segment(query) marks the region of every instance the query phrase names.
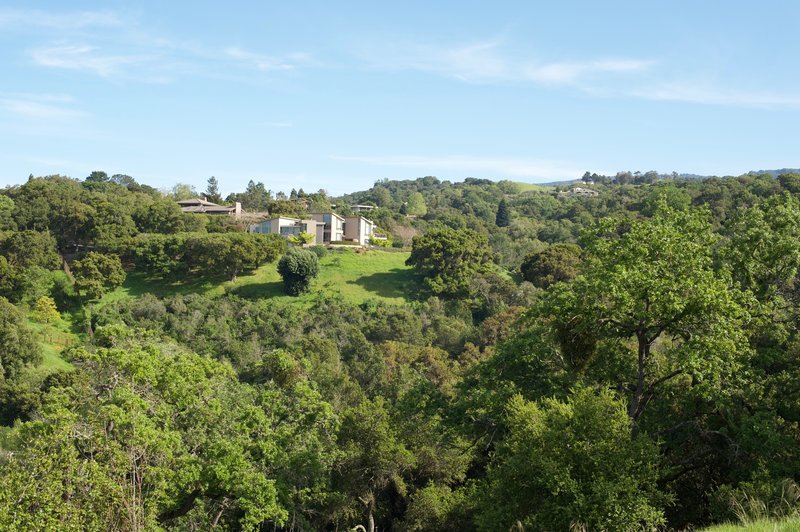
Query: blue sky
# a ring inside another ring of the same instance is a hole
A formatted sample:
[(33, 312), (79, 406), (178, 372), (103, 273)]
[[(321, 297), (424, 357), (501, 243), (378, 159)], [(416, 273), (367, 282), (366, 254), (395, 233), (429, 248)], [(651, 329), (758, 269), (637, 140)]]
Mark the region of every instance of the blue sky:
[(93, 170), (128, 174), (147, 184), (165, 188), (182, 181), (203, 189), (209, 176), (217, 176), (225, 193), (242, 189), (251, 178), (274, 190), (325, 189), (335, 194), (368, 188), (376, 179), (434, 175), (451, 181), (471, 177), (537, 182), (576, 178), (586, 170), (608, 173), (629, 170), (737, 175), (752, 169), (800, 167), (800, 41), (796, 36), (800, 1), (545, 2), (457, 1), (418, 2), (159, 2), (4, 2), (0, 8), (0, 186), (23, 182), (28, 175), (64, 174), (82, 179)]

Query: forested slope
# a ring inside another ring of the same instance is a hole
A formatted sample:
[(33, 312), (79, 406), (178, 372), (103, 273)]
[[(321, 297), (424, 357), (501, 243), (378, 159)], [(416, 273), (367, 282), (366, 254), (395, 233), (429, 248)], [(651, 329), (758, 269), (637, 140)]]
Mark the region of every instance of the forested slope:
[(689, 529), (733, 520), (796, 518), (800, 512), (800, 348), (797, 274), (800, 267), (800, 174), (750, 175), (727, 179), (677, 180), (639, 176), (584, 185), (597, 195), (576, 195), (563, 188), (471, 179), (454, 184), (431, 177), (376, 183), (372, 189), (336, 198), (299, 192), (277, 199), (260, 183), (228, 198), (253, 211), (304, 213), (333, 204), (342, 215), (358, 204), (375, 205), (369, 215), (388, 236), (390, 250), (302, 250), (309, 267), (308, 291), (297, 297), (287, 295), (277, 265), (287, 254), (286, 240), (248, 233), (233, 219), (182, 213), (172, 198), (127, 177), (94, 173), (84, 181), (49, 175), (0, 191), (0, 461), (0, 529), (123, 530), (348, 530), (360, 524), (367, 530), (592, 530)]

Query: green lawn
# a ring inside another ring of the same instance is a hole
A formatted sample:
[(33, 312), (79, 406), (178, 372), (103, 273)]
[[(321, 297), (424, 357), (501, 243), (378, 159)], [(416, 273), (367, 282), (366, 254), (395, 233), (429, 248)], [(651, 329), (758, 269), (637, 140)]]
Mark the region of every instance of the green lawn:
[(760, 520), (746, 525), (736, 524), (729, 524), (717, 525), (709, 528), (703, 529), (703, 532), (791, 532), (800, 531), (800, 518), (775, 521), (765, 520)]
[(331, 295), (339, 294), (350, 302), (358, 304), (371, 299), (398, 304), (406, 302), (413, 284), (412, 269), (404, 264), (410, 253), (405, 252), (369, 251), (357, 252), (349, 249), (330, 250), (320, 261), (320, 273), (313, 283), (311, 292), (298, 298), (286, 296), (283, 291), (281, 279), (277, 272), (276, 263), (266, 264), (251, 274), (239, 276), (235, 282), (222, 279), (179, 282), (167, 282), (157, 279), (150, 279), (136, 272), (129, 274), (123, 286), (103, 297), (100, 303), (105, 304), (131, 297), (137, 297), (146, 293), (151, 293), (161, 297), (179, 294), (198, 293), (212, 297), (230, 293), (249, 299), (275, 298), (305, 304), (310, 302), (320, 293)]
[(34, 331), (41, 346), (43, 358), (41, 364), (29, 371), (28, 377), (34, 380), (39, 380), (48, 374), (61, 370), (67, 370), (72, 368), (71, 364), (60, 356), (61, 352), (67, 347), (79, 341), (78, 336), (72, 332), (70, 316), (65, 314), (63, 319), (53, 323), (44, 324), (28, 320), (28, 325)]
[(535, 191), (542, 192), (552, 190), (553, 187), (550, 186), (531, 183), (519, 182), (513, 182), (518, 188), (518, 193), (528, 192)]

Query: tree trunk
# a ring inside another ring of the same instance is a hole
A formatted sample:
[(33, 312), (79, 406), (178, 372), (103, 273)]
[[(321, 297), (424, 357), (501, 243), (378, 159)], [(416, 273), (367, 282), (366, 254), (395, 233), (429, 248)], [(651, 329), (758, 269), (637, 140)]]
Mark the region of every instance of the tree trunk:
[(643, 402), (645, 391), (645, 382), (646, 363), (649, 358), (649, 351), (650, 345), (646, 337), (645, 333), (637, 332), (638, 348), (638, 371), (636, 387), (628, 411), (628, 415), (635, 423), (641, 415), (643, 406)]

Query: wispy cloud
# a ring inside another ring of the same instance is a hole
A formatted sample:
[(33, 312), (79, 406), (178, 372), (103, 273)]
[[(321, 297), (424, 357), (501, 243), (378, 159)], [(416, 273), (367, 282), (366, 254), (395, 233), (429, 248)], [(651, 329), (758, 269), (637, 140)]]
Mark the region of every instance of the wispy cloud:
[(0, 107), (6, 111), (29, 119), (50, 120), (58, 120), (73, 119), (86, 116), (84, 112), (64, 105), (72, 102), (72, 98), (68, 95), (46, 94), (10, 94), (6, 95), (0, 94)]
[(554, 180), (574, 178), (581, 175), (585, 171), (585, 167), (575, 162), (546, 160), (542, 159), (505, 158), (462, 156), (410, 156), (406, 155), (394, 156), (348, 156), (334, 155), (329, 157), (335, 161), (352, 162), (381, 166), (418, 169), (423, 172), (447, 171), (456, 172), (464, 176), (517, 177), (550, 179)]
[(275, 121), (273, 122), (268, 122), (266, 125), (270, 127), (277, 128), (288, 128), (293, 126), (293, 122), (291, 121)]
[(31, 56), (36, 64), (43, 66), (92, 72), (102, 77), (112, 76), (122, 66), (151, 61), (153, 57), (142, 55), (108, 54), (91, 45), (59, 45), (32, 50)]
[(40, 10), (0, 8), (0, 27), (38, 27), (65, 30), (75, 30), (90, 27), (114, 27), (121, 26), (123, 22), (119, 15), (110, 11), (81, 11), (62, 13), (49, 12)]
[(455, 46), (439, 46), (414, 44), (372, 49), (363, 53), (373, 67), (397, 70), (415, 70), (424, 71), (472, 83), (525, 82), (541, 84), (575, 84), (590, 77), (600, 75), (632, 73), (645, 70), (654, 64), (653, 60), (630, 58), (604, 58), (585, 60), (548, 61), (530, 57), (522, 57), (504, 52), (501, 40), (490, 40)]
[(168, 35), (155, 33), (144, 25), (137, 14), (121, 11), (75, 11), (57, 12), (0, 8), (0, 29), (13, 28), (26, 33), (34, 44), (27, 49), (27, 55), (34, 64), (41, 67), (78, 71), (101, 77), (148, 83), (167, 83), (183, 77), (241, 77), (243, 71), (275, 75), (279, 72), (294, 70), (301, 66), (310, 64), (311, 56), (301, 52), (274, 54), (218, 43), (183, 42)]
[(304, 61), (307, 57), (305, 54), (295, 53), (282, 58), (270, 56), (253, 52), (237, 47), (227, 47), (224, 51), (225, 55), (234, 60), (249, 64), (262, 71), (283, 70), (290, 70), (295, 69), (299, 62)]
[(725, 87), (717, 87), (704, 83), (694, 83), (680, 82), (678, 83), (666, 83), (643, 89), (632, 91), (631, 95), (645, 99), (660, 101), (684, 102), (701, 104), (740, 107), (746, 107), (770, 109), (800, 109), (800, 93), (791, 94), (762, 91), (742, 90)]

